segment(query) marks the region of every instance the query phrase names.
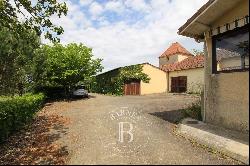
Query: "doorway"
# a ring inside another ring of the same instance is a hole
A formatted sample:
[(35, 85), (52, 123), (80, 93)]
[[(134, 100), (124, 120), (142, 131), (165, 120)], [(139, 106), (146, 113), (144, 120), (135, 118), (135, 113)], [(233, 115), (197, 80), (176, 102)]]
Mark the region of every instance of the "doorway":
[(178, 77), (171, 77), (171, 92), (178, 93), (182, 93), (187, 91), (187, 76), (180, 76)]
[(129, 80), (131, 81), (126, 81), (124, 87), (124, 95), (140, 95), (140, 80)]

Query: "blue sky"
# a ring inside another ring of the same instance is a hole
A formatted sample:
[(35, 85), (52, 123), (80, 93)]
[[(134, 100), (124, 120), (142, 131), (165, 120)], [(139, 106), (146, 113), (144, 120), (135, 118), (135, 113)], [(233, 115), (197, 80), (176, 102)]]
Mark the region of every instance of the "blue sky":
[[(67, 44), (72, 42), (83, 43), (87, 46), (93, 48), (93, 56), (104, 59), (102, 63), (105, 68), (104, 71), (106, 71), (118, 67), (133, 64), (148, 62), (158, 66), (158, 58), (172, 43), (177, 41), (189, 50), (196, 49), (202, 50), (203, 44), (198, 44), (192, 39), (177, 35), (178, 28), (185, 23), (187, 19), (191, 17), (207, 0), (67, 0), (59, 0), (66, 2), (69, 10), (68, 15), (59, 19), (55, 16), (51, 17), (54, 23), (63, 27), (65, 32), (60, 36), (62, 44)], [(48, 41), (44, 40), (42, 41), (45, 43)]]

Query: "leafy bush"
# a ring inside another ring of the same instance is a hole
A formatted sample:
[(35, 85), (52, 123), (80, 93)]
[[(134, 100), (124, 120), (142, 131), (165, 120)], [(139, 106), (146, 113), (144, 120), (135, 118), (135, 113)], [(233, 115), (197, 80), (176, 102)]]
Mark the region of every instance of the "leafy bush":
[(200, 121), (202, 120), (201, 109), (201, 101), (199, 100), (200, 101), (191, 104), (188, 108), (184, 109), (184, 111), (185, 117), (189, 117)]
[(44, 96), (41, 92), (40, 94), (36, 94), (32, 95), (33, 94), (28, 94), (21, 96), (9, 97), (5, 96), (1, 96), (0, 99), (0, 142), (7, 138), (9, 134), (19, 129), (26, 123), (31, 120), (36, 112), (41, 106), (43, 104)]
[(103, 68), (101, 65), (101, 59), (95, 59), (92, 53), (92, 49), (87, 47), (80, 43), (81, 44), (72, 43), (64, 46), (58, 43), (53, 45), (44, 45), (36, 50), (36, 58), (35, 56), (31, 73), (31, 77), (34, 88), (35, 87), (51, 86), (53, 88), (47, 90), (52, 90), (57, 87), (63, 87), (66, 96), (68, 96), (70, 92), (69, 89), (80, 84), (84, 84), (86, 86), (90, 85), (94, 76), (99, 72), (101, 72)]

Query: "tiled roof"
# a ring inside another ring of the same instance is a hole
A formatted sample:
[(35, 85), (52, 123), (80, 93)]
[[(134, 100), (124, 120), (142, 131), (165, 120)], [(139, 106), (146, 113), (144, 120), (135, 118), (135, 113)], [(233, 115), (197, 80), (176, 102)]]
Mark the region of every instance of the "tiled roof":
[(190, 56), (194, 56), (181, 45), (177, 42), (173, 43), (160, 57), (168, 57), (176, 54), (180, 54)]
[(168, 64), (160, 66), (161, 69), (165, 71), (173, 71), (184, 70), (189, 69), (200, 68), (204, 67), (204, 56), (202, 55), (196, 55), (198, 56), (190, 57), (189, 57), (181, 61), (176, 63)]
[(220, 62), (221, 60), (233, 57), (240, 57), (241, 55), (237, 52), (225, 49), (217, 49), (216, 51), (217, 57), (217, 61)]

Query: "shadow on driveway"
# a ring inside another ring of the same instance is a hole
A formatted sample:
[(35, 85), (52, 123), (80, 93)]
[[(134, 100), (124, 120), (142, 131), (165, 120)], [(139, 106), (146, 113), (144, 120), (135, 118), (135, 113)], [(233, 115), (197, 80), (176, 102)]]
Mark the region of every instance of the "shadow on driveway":
[(0, 165), (42, 165), (53, 164), (51, 165), (57, 164), (62, 165), (60, 164), (65, 164), (67, 156), (69, 154), (66, 146), (61, 146), (55, 142), (63, 136), (67, 134), (68, 128), (64, 125), (67, 124), (67, 120), (66, 120), (60, 116), (54, 115), (38, 115), (34, 120), (34, 121), (29, 124), (20, 131), (16, 133), (9, 137), (7, 141), (0, 144)]
[(179, 122), (182, 118), (184, 118), (185, 115), (183, 110), (181, 108), (180, 110), (176, 110), (168, 111), (159, 112), (149, 113), (151, 115), (155, 116), (171, 123), (175, 123), (175, 124)]
[(47, 106), (52, 105), (53, 102), (65, 102), (63, 101), (69, 102), (81, 100), (86, 100), (96, 98), (96, 96), (92, 95), (90, 95), (87, 97), (78, 96), (80, 97), (75, 96), (77, 97), (62, 98), (58, 97), (59, 98), (51, 98), (50, 100), (50, 98), (45, 101), (46, 105)]

